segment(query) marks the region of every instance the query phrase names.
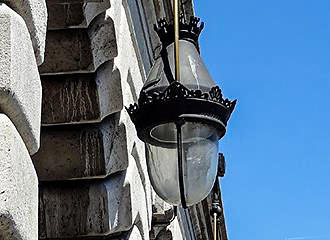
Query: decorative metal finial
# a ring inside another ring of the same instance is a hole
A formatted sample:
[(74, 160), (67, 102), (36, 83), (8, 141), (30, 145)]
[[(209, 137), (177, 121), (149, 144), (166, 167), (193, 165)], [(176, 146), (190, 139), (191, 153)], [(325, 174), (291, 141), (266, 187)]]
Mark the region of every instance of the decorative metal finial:
[[(204, 22), (202, 22), (199, 26), (200, 18), (195, 17), (193, 16), (192, 15), (188, 24), (183, 17), (180, 17), (179, 28), (179, 38), (182, 39), (187, 40), (195, 44), (196, 48), (199, 49), (198, 41), (199, 37), (200, 34), (204, 27)], [(154, 25), (154, 29), (157, 33), (163, 45), (163, 48), (168, 46), (174, 42), (174, 26), (173, 22), (167, 22), (165, 18), (164, 19), (160, 19), (157, 24)]]

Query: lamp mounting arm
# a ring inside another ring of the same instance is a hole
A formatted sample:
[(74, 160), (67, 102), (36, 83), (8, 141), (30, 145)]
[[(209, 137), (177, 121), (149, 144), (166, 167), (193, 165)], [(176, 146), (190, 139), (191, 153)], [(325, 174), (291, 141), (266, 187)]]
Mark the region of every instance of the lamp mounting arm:
[(174, 0), (174, 42), (175, 60), (175, 80), (179, 82), (180, 82), (180, 58), (179, 39), (179, 0)]

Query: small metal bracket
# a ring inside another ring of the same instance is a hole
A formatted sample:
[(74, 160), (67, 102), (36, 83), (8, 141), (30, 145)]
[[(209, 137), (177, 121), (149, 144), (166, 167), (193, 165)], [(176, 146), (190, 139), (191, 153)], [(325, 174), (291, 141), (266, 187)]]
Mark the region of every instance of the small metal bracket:
[(219, 198), (217, 193), (215, 193), (212, 200), (212, 207), (210, 211), (210, 213), (212, 217), (216, 215), (218, 219), (220, 217), (222, 213), (222, 208), (221, 210)]
[(226, 172), (226, 163), (225, 158), (223, 153), (219, 153), (218, 158), (218, 176), (220, 177), (224, 177), (224, 176)]
[[(210, 214), (213, 219), (213, 225), (214, 223), (213, 232), (213, 236), (214, 240), (218, 240), (218, 231), (217, 229), (220, 224), (220, 220), (222, 215), (222, 209), (221, 209), (219, 197), (217, 192), (214, 192), (212, 202), (212, 207), (210, 211)], [(220, 237), (221, 239), (221, 236)]]

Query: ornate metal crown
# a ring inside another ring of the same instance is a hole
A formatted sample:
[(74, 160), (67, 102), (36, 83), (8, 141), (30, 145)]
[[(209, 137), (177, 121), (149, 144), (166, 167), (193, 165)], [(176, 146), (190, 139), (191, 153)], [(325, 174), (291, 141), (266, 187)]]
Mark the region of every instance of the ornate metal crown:
[(228, 115), (223, 119), (225, 124), (226, 124), (229, 118), (235, 107), (237, 100), (231, 101), (228, 98), (224, 99), (222, 93), (221, 89), (217, 86), (211, 88), (210, 92), (204, 92), (204, 93), (200, 90), (190, 90), (180, 83), (176, 81), (170, 85), (162, 92), (158, 91), (154, 91), (150, 92), (143, 90), (141, 92), (137, 103), (132, 104), (126, 109), (134, 122), (136, 114), (139, 112), (140, 108), (143, 108), (149, 105), (166, 103), (166, 101), (180, 100), (185, 99), (193, 99), (191, 98), (206, 100), (216, 103), (220, 104), (228, 111)]
[[(196, 48), (199, 49), (198, 43), (198, 39), (200, 34), (204, 27), (204, 22), (202, 22), (198, 27), (198, 24), (200, 20), (201, 19), (196, 17), (192, 16), (191, 15), (190, 21), (188, 24), (182, 16), (180, 19), (179, 34), (179, 38), (187, 40), (195, 44)], [(158, 35), (163, 45), (163, 48), (165, 48), (172, 43), (173, 43), (174, 35), (174, 26), (173, 22), (168, 23), (165, 19), (160, 19), (158, 22), (158, 27), (155, 23), (154, 28)]]
[(138, 134), (141, 139), (148, 139), (150, 130), (156, 125), (168, 122), (172, 122), (181, 117), (188, 118), (192, 120), (197, 119), (213, 124), (220, 130), (222, 136), (225, 132), (225, 128), (230, 117), (236, 105), (236, 100), (232, 101), (223, 98), (221, 90), (218, 86), (212, 87), (209, 92), (203, 92), (200, 90), (191, 90), (187, 88), (180, 83), (176, 81), (168, 86), (164, 91), (148, 91), (142, 90), (137, 103), (132, 104), (126, 109), (135, 125), (138, 131)]

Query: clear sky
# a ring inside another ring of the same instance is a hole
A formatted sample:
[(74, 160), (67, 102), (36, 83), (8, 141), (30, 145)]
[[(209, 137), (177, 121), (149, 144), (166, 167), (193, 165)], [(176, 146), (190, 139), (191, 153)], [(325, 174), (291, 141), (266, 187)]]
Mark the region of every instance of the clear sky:
[(222, 184), (227, 226), (230, 240), (330, 240), (330, 0), (232, 0), (228, 1), (218, 0), (195, 0), (196, 14), (204, 20), (206, 25), (201, 37), (201, 45), (202, 55), (213, 77), (221, 87), (226, 97), (238, 99), (238, 105), (230, 121), (226, 136), (220, 143), (227, 160), (227, 172)]

